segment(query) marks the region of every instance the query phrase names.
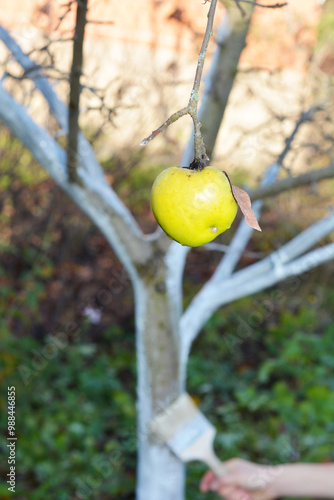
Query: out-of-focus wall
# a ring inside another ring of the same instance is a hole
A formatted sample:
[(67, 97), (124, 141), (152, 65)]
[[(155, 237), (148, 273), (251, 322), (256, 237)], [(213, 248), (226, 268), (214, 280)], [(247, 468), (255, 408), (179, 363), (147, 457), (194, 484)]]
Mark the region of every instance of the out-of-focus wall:
[[(83, 83), (100, 88), (107, 87), (107, 103), (116, 110), (113, 126), (108, 128), (104, 140), (100, 142), (100, 152), (108, 156), (116, 149), (137, 147), (141, 139), (157, 127), (173, 112), (187, 104), (196, 66), (197, 57), (205, 28), (208, 6), (200, 0), (90, 0), (88, 19), (100, 22), (110, 22), (110, 24), (87, 24)], [(218, 140), (216, 156), (232, 166), (266, 162), (269, 158), (268, 151), (279, 149), (281, 140), (273, 141), (273, 133), (281, 134), (274, 124), (265, 125), (271, 117), (267, 107), (274, 107), (276, 113), (294, 115), (300, 107), (301, 95), (307, 101), (313, 101), (313, 88), (305, 89), (305, 75), (311, 64), (312, 49), (316, 38), (316, 28), (321, 10), (317, 0), (291, 0), (285, 9), (256, 9), (245, 49), (240, 60), (240, 72)], [(12, 0), (1, 6), (1, 20), (26, 50), (43, 45), (43, 36), (49, 36), (52, 40), (71, 37), (74, 23), (74, 11), (66, 14), (56, 33), (60, 15), (64, 16), (68, 2), (55, 0)], [(184, 118), (169, 128), (165, 135), (154, 140), (150, 145), (152, 153), (166, 149), (179, 151), (186, 142), (191, 129), (190, 119)], [(71, 43), (54, 43), (51, 49), (55, 54), (56, 65), (60, 71), (68, 72), (71, 58)], [(91, 112), (80, 123), (85, 126), (97, 125), (100, 119), (100, 112)], [(84, 91), (82, 106), (99, 106), (99, 98), (92, 98), (92, 92)], [(243, 129), (249, 130), (258, 126), (261, 133), (249, 134), (242, 140)], [(215, 27), (224, 16), (224, 8), (219, 4)], [(61, 82), (56, 86), (59, 92), (66, 97), (67, 86)], [(209, 66), (210, 54), (204, 68)]]

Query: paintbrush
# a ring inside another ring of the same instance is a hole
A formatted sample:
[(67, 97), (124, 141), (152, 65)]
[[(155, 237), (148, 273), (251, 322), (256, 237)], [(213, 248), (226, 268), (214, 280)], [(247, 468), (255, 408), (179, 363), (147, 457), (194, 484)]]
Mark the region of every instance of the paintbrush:
[(165, 442), (175, 455), (185, 462), (193, 460), (199, 460), (205, 463), (212, 469), (216, 476), (221, 476), (225, 474), (226, 470), (223, 464), (216, 455), (213, 448), (213, 443), (216, 433), (216, 429), (198, 409), (191, 398), (187, 393), (184, 393), (168, 407), (151, 421), (151, 430)]

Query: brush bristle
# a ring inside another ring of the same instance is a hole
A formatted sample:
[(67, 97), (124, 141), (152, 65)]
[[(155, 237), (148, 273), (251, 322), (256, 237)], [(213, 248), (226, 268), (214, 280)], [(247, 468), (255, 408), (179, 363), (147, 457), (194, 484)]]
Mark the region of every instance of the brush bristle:
[(152, 431), (161, 437), (164, 441), (168, 441), (191, 420), (200, 412), (191, 398), (187, 393), (184, 393), (161, 413), (155, 417), (151, 424)]
[(154, 419), (151, 423), (152, 431), (159, 435), (164, 441), (168, 441), (191, 420), (196, 416), (199, 411), (190, 396), (186, 393), (184, 393), (174, 401), (171, 405), (158, 415)]
[(199, 410), (196, 406), (191, 398), (187, 393), (183, 393), (179, 398), (153, 420), (151, 424), (152, 431), (156, 434), (178, 455), (182, 455), (182, 452), (204, 433), (210, 430), (210, 434), (215, 433), (215, 429)]
[(185, 453), (189, 451), (205, 434), (211, 443), (215, 434), (216, 430), (208, 420), (204, 416), (202, 413), (198, 412), (196, 416), (193, 418), (176, 433), (174, 435), (167, 443), (176, 455), (185, 460)]
[(179, 458), (184, 461), (197, 460), (201, 460), (214, 468), (221, 476), (221, 464), (214, 454), (213, 447), (213, 442), (216, 432), (215, 428), (198, 409), (188, 394), (184, 393), (164, 411), (156, 417), (151, 423), (151, 430), (162, 439)]

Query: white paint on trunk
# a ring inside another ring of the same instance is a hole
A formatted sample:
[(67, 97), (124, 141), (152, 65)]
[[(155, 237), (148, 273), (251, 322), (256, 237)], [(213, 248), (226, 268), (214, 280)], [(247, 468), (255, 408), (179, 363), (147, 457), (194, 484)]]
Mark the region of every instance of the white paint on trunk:
[[(163, 443), (159, 443), (151, 434), (149, 424), (161, 404), (161, 410), (170, 402), (164, 398), (160, 400), (158, 395), (163, 393), (167, 396), (174, 391), (174, 398), (183, 390), (177, 367), (172, 375), (169, 370), (170, 358), (176, 355), (176, 368), (178, 364), (179, 353), (179, 310), (176, 306), (174, 292), (178, 286), (178, 279), (174, 273), (174, 279), (168, 279), (166, 293), (158, 290), (156, 286), (146, 286), (144, 280), (137, 280), (135, 288), (136, 327), (137, 361), (137, 411), (138, 445), (137, 487), (136, 500), (171, 500), (184, 498), (185, 476), (184, 466)], [(156, 386), (157, 381), (156, 370), (161, 371), (166, 370), (169, 380), (162, 380), (162, 387)], [(171, 330), (174, 341), (170, 337), (164, 338)], [(166, 394), (165, 382), (171, 388)], [(166, 294), (169, 299), (163, 300), (161, 296)], [(180, 271), (182, 267), (182, 258), (178, 266)], [(163, 301), (165, 306), (160, 308)], [(174, 263), (179, 262), (176, 258)], [(169, 324), (165, 325), (167, 319)]]
[(184, 497), (185, 475), (185, 468), (183, 463), (178, 459), (165, 447), (160, 447), (143, 443), (140, 447), (140, 451), (138, 457), (138, 476), (136, 500), (182, 500)]

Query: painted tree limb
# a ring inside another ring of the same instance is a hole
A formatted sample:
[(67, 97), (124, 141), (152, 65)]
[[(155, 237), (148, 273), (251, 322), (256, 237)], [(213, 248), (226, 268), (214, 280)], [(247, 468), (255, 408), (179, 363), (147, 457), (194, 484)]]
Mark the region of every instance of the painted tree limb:
[[(206, 312), (207, 313), (205, 321), (212, 315), (215, 310), (222, 306), (244, 297), (249, 296), (266, 289), (290, 277), (297, 276), (333, 259), (334, 257), (334, 243), (332, 243), (308, 253), (290, 262), (283, 266), (277, 266), (273, 265), (269, 272), (263, 273), (255, 279), (251, 281), (238, 280), (238, 284), (228, 281), (216, 287), (212, 294), (210, 303), (207, 303), (208, 308)], [(219, 299), (224, 296), (223, 300)]]
[[(271, 286), (290, 276), (298, 274), (298, 266), (308, 263), (306, 271), (334, 257), (334, 244), (312, 251), (300, 258), (302, 254), (311, 248), (319, 241), (334, 230), (334, 216), (329, 216), (317, 222), (294, 238), (268, 257), (250, 266), (235, 273), (223, 282), (212, 283), (203, 292), (195, 297), (183, 314), (180, 324), (182, 343), (183, 360), (187, 357), (192, 343), (205, 323), (218, 308), (235, 300), (255, 293)], [(322, 248), (328, 248), (327, 253)]]
[(79, 121), (79, 106), (81, 90), (80, 81), (82, 72), (83, 58), (83, 44), (86, 21), (87, 7), (88, 0), (77, 0), (77, 8), (75, 30), (73, 41), (73, 50), (72, 63), (70, 77), (70, 90), (68, 112), (68, 123), (67, 150), (67, 170), (70, 182), (80, 182), (77, 174), (78, 164), (78, 156), (80, 153), (78, 149)]
[(280, 267), (297, 258), (309, 250), (318, 242), (332, 232), (334, 228), (334, 216), (326, 217), (315, 223), (288, 242), (263, 260), (237, 272), (234, 275), (235, 283), (239, 280), (242, 282), (253, 279), (262, 274), (269, 272), (275, 263), (276, 268)]
[(169, 247), (166, 253), (165, 259), (169, 272), (168, 276), (169, 290), (172, 296), (171, 300), (175, 301), (174, 303), (175, 312), (179, 318), (182, 314), (183, 294), (183, 273), (187, 255), (191, 247), (183, 246), (176, 242), (172, 242)]
[[(236, 280), (239, 283), (233, 283), (233, 280), (225, 282), (216, 288), (214, 295), (212, 294), (212, 302), (210, 305), (210, 313), (208, 310), (208, 319), (217, 308), (244, 297), (249, 296), (266, 289), (292, 276), (297, 276), (333, 259), (334, 257), (334, 242), (325, 246), (312, 251), (282, 266), (273, 264), (271, 268), (268, 272), (261, 273), (257, 278), (252, 281)], [(222, 294), (225, 296), (223, 300), (218, 299)]]
[(2, 85), (0, 85), (0, 118), (13, 134), (29, 149), (36, 159), (49, 173), (57, 183), (80, 207), (93, 221), (99, 228), (113, 247), (119, 258), (134, 279), (139, 276), (134, 270), (134, 263), (143, 264), (150, 260), (153, 250), (151, 243), (143, 241), (141, 230), (136, 224), (131, 214), (125, 208), (123, 204), (107, 184), (83, 169), (78, 170), (82, 183), (82, 187), (68, 182), (66, 170), (66, 153), (49, 134), (35, 123), (25, 110), (5, 91)]

